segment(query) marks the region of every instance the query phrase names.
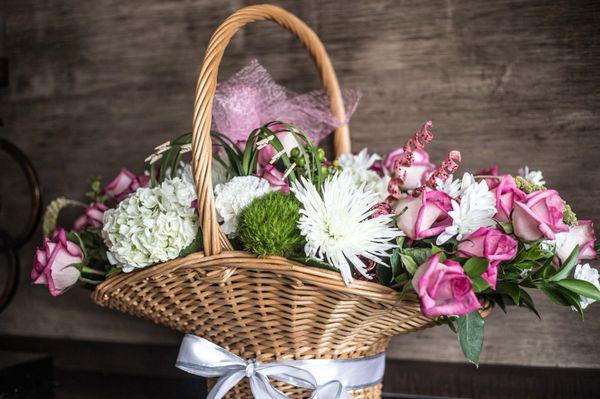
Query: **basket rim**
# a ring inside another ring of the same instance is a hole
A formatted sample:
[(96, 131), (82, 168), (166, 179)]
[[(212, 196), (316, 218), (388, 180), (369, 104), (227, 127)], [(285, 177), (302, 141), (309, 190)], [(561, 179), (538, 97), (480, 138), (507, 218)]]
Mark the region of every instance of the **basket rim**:
[[(222, 272), (215, 276), (219, 280), (226, 281), (230, 275), (234, 273), (236, 269), (247, 269), (271, 271), (280, 274), (282, 278), (287, 278), (292, 280), (300, 287), (306, 282), (328, 289), (361, 297), (390, 305), (396, 305), (401, 302), (408, 303), (419, 303), (416, 294), (410, 293), (402, 298), (400, 293), (391, 288), (375, 282), (359, 280), (355, 280), (347, 286), (339, 272), (302, 264), (302, 263), (278, 256), (259, 257), (247, 251), (235, 251), (224, 251), (217, 255), (205, 256), (203, 252), (198, 252), (179, 258), (129, 273), (122, 272), (97, 285), (92, 295), (96, 297), (115, 286), (119, 286), (123, 283), (129, 283), (151, 278), (155, 276), (172, 273), (180, 269), (196, 269), (209, 266), (222, 268)], [(262, 261), (249, 263), (249, 259)]]

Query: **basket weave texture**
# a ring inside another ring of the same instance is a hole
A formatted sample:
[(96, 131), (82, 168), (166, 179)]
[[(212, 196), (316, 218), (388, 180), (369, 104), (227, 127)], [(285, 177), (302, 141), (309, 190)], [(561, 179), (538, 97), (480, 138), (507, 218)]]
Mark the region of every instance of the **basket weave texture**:
[[(203, 337), (243, 358), (266, 362), (277, 360), (305, 359), (360, 358), (385, 352), (390, 336), (411, 332), (435, 325), (438, 321), (424, 317), (420, 312), (418, 297), (410, 294), (400, 301), (398, 293), (387, 287), (372, 282), (356, 281), (346, 287), (339, 273), (307, 266), (279, 257), (258, 258), (252, 254), (233, 250), (227, 238), (220, 230), (215, 212), (211, 178), (212, 147), (210, 137), (212, 103), (216, 88), (219, 65), (228, 42), (241, 27), (253, 21), (271, 20), (292, 32), (300, 39), (315, 62), (325, 89), (331, 100), (332, 113), (342, 121), (345, 113), (338, 81), (324, 46), (313, 31), (295, 16), (275, 5), (258, 5), (241, 9), (228, 18), (214, 33), (209, 43), (196, 89), (193, 126), (192, 161), (198, 197), (198, 208), (203, 235), (204, 251), (133, 273), (117, 275), (97, 286), (91, 298), (100, 305), (146, 319), (175, 330)], [(334, 146), (337, 155), (350, 151), (349, 128), (343, 125), (334, 132)], [(354, 398), (377, 399), (381, 398), (381, 384), (351, 392)], [(309, 398), (310, 391), (276, 383), (277, 387), (292, 398)], [(247, 382), (243, 381), (228, 394), (227, 398), (252, 398)]]

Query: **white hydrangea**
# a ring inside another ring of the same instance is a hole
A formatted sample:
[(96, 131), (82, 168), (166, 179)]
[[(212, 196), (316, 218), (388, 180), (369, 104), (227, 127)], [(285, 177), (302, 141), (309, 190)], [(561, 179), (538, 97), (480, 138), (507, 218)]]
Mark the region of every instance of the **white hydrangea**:
[[(587, 263), (585, 264), (578, 264), (575, 269), (574, 276), (575, 279), (586, 281), (592, 284), (600, 290), (600, 276), (598, 270), (592, 267)], [(596, 300), (586, 297), (580, 296), (580, 303), (582, 308), (584, 309)]]
[(369, 155), (367, 149), (363, 149), (357, 155), (349, 154), (343, 154), (338, 159), (339, 164), (343, 171), (350, 174), (357, 188), (361, 188), (367, 191), (370, 191), (376, 194), (380, 200), (384, 200), (388, 195), (387, 187), (391, 178), (386, 173), (382, 176), (370, 169), (376, 161), (381, 160), (381, 157), (377, 154), (373, 154)]
[(254, 199), (264, 195), (272, 190), (268, 181), (264, 179), (254, 176), (238, 176), (223, 184), (217, 185), (214, 190), (215, 196), (215, 205), (219, 218), (223, 223), (221, 227), (225, 233), (231, 236), (235, 236), (237, 229), (238, 217), (242, 210)]
[(108, 248), (107, 256), (111, 264), (121, 268), (126, 272), (145, 267), (177, 258), (182, 250), (191, 244), (198, 232), (198, 224), (197, 215), (191, 203), (197, 198), (193, 184), (178, 177), (172, 179), (165, 180), (160, 186), (153, 188), (141, 188), (118, 204), (116, 208), (108, 210), (104, 213), (102, 236)]

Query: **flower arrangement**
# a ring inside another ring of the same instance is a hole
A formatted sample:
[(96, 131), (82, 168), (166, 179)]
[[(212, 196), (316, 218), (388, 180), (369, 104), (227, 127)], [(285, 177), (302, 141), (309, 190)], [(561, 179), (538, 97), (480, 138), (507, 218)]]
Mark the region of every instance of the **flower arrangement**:
[[(399, 291), (401, 296), (417, 293), (424, 317), (438, 317), (456, 332), (467, 360), (477, 364), (483, 341), (483, 320), (478, 310), (492, 303), (504, 311), (510, 306), (526, 307), (539, 316), (528, 290), (539, 289), (554, 303), (572, 308), (583, 316), (584, 308), (600, 298), (599, 272), (584, 261), (597, 257), (593, 222), (579, 219), (557, 191), (546, 187), (542, 173), (524, 168), (517, 175), (500, 174), (496, 167), (456, 177), (462, 154), (453, 150), (437, 168), (431, 161), (424, 147), (433, 140), (432, 122), (428, 121), (401, 147), (382, 157), (364, 150), (329, 161), (315, 134), (310, 135), (297, 125), (274, 120), (254, 129), (245, 138), (214, 131), (212, 136), (214, 147), (212, 170), (216, 208), (221, 227), (235, 246), (259, 256), (283, 256), (307, 265), (338, 271), (348, 286), (358, 279), (385, 285)], [(51, 203), (44, 219), (44, 242), (36, 252), (31, 278), (35, 284), (47, 284), (52, 295), (60, 295), (79, 281), (92, 287), (115, 273), (128, 273), (202, 250), (196, 203), (196, 194), (190, 166), (181, 159), (191, 148), (191, 134), (185, 134), (159, 146), (148, 158), (149, 170), (138, 176), (123, 168), (114, 180), (101, 188), (100, 179), (92, 179), (89, 204), (60, 198)], [(57, 226), (58, 212), (68, 205), (85, 209), (69, 232)]]

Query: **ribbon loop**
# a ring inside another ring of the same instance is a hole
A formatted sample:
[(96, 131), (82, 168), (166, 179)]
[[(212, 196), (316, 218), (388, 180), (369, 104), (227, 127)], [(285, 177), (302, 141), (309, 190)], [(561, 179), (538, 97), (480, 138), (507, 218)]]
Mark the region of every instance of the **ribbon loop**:
[(210, 378), (220, 377), (206, 399), (221, 399), (244, 378), (248, 378), (253, 396), (257, 399), (291, 399), (286, 395), (271, 385), (269, 378), (294, 386), (312, 390), (311, 399), (353, 399), (347, 391), (375, 385), (382, 381), (385, 362), (385, 353), (374, 356), (357, 359), (317, 359), (264, 363), (258, 363), (255, 359), (245, 360), (203, 338), (188, 334), (183, 339), (176, 364), (177, 367), (191, 374)]

